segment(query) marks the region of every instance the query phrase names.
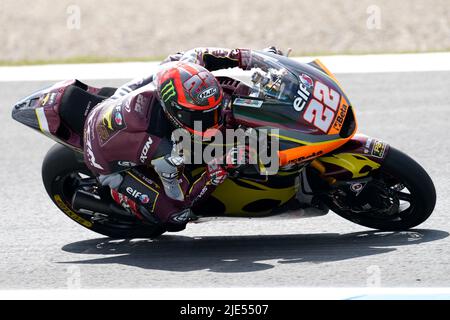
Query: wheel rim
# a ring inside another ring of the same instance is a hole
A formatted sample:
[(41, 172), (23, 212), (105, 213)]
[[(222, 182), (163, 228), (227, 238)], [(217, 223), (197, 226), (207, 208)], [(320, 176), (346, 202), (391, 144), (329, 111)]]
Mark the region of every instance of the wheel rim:
[[(371, 194), (367, 197), (372, 197), (372, 203), (383, 204), (383, 207), (378, 206), (373, 206), (369, 207), (367, 203), (354, 204), (346, 198), (344, 203), (336, 204), (336, 197), (332, 203), (332, 207), (342, 215), (353, 221), (357, 222), (364, 219), (369, 219), (374, 222), (400, 222), (411, 215), (416, 208), (417, 201), (414, 189), (409, 186), (407, 182), (395, 177), (389, 173), (384, 171), (380, 171), (374, 175), (366, 188), (370, 189), (365, 191)], [(378, 191), (375, 195), (374, 190)]]

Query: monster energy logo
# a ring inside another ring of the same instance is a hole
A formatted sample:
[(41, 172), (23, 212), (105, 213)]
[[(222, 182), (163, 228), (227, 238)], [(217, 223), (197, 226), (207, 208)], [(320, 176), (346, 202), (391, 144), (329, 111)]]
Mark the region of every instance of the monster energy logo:
[(172, 98), (176, 96), (176, 91), (172, 80), (171, 80), (166, 84), (164, 85), (161, 91), (161, 97), (164, 102), (166, 102), (170, 100)]

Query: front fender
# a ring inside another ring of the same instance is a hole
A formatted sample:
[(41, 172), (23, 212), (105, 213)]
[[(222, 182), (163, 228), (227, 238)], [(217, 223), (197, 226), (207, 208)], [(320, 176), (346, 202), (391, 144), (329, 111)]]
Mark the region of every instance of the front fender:
[(347, 180), (360, 179), (368, 176), (373, 171), (381, 167), (386, 156), (389, 151), (389, 145), (378, 139), (366, 136), (361, 134), (357, 134), (344, 145), (332, 152), (313, 161), (312, 166), (319, 171), (322, 177), (331, 179), (342, 180)]

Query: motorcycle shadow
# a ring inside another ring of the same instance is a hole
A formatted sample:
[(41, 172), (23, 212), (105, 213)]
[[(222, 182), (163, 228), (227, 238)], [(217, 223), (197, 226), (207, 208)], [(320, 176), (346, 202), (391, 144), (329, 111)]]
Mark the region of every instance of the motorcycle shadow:
[(417, 244), (440, 240), (449, 236), (448, 232), (437, 230), (424, 230), (418, 229), (404, 232), (390, 232), (370, 231), (345, 234), (327, 233), (292, 235), (234, 236), (221, 236), (191, 237), (176, 235), (167, 235), (154, 240), (145, 239), (125, 240), (115, 240), (107, 238), (94, 239), (72, 243), (64, 246), (62, 250), (66, 252), (85, 255), (107, 256), (93, 259), (63, 262), (65, 264), (120, 264), (147, 269), (177, 272), (186, 272), (198, 270), (207, 270), (220, 273), (252, 272), (266, 270), (275, 267), (277, 263), (281, 264), (300, 263), (325, 263), (381, 254), (396, 251), (397, 247)]

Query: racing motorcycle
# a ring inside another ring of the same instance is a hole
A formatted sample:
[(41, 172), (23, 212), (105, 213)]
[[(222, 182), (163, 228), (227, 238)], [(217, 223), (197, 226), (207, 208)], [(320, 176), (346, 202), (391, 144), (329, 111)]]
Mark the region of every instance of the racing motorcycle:
[[(359, 225), (385, 231), (407, 230), (424, 222), (434, 210), (436, 199), (435, 187), (427, 172), (412, 158), (381, 140), (357, 133), (357, 124), (354, 107), (344, 92), (335, 76), (318, 59), (308, 63), (300, 63), (287, 57), (264, 52), (255, 51), (250, 66), (245, 70), (220, 70), (214, 72), (226, 95), (236, 123), (243, 128), (276, 128), (279, 145), (278, 156), (280, 169), (276, 174), (268, 175), (245, 165), (224, 182), (201, 206), (192, 209), (199, 221), (220, 217), (263, 217), (288, 213), (303, 218), (326, 214), (330, 210), (342, 217)], [(44, 186), (51, 199), (62, 212), (79, 224), (97, 233), (116, 238), (157, 237), (166, 231), (163, 227), (144, 224), (114, 202), (107, 187), (101, 186), (84, 164), (82, 146), (84, 122), (90, 111), (98, 104), (113, 94), (116, 88), (96, 88), (75, 80), (61, 82), (37, 92), (18, 102), (13, 108), (12, 118), (44, 134), (58, 143), (49, 150), (43, 162), (42, 175)], [(310, 197), (310, 208), (306, 208), (297, 200), (299, 192)], [(201, 175), (204, 169), (200, 166), (189, 171), (193, 177)]]

